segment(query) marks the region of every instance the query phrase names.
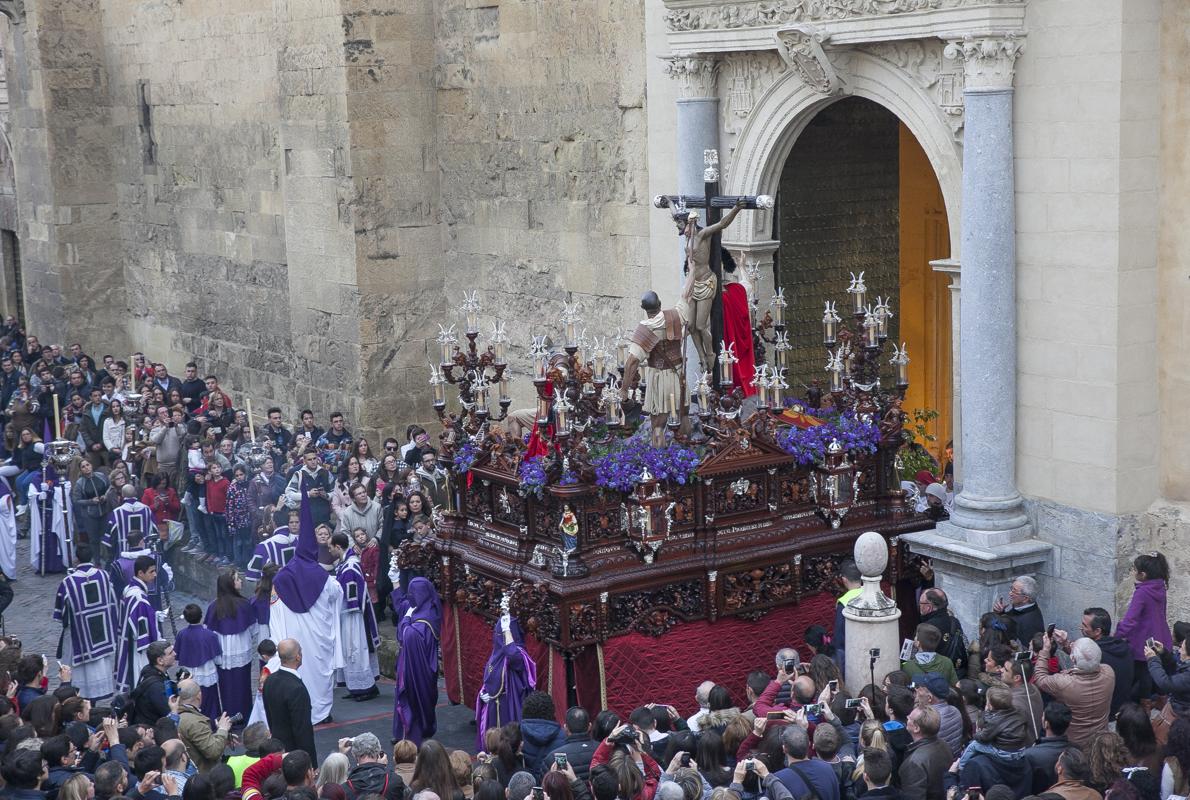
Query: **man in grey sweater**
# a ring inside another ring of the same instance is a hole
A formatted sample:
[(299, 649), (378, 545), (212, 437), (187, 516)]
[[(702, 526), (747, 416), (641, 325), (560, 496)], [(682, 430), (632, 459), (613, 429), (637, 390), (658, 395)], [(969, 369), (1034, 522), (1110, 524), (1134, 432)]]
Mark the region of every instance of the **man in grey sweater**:
[(382, 508), (377, 501), (369, 497), (366, 487), (357, 483), (350, 488), (352, 503), (341, 511), (339, 515), (339, 522), (337, 531), (346, 534), (349, 538), (357, 527), (366, 530), (371, 539), (379, 536), (382, 525)]
[(168, 475), (172, 483), (177, 473), (179, 461), (184, 455), (184, 443), (186, 436), (186, 429), (183, 419), (183, 413), (180, 409), (169, 412), (168, 418), (162, 413), (165, 409), (159, 409), (159, 416), (155, 420), (149, 434), (150, 443), (154, 446), (159, 473)]

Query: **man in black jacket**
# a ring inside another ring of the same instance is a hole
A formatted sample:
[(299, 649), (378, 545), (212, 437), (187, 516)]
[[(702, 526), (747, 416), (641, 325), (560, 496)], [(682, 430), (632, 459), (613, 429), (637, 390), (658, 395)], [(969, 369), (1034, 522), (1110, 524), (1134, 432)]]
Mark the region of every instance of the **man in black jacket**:
[(313, 763), (318, 763), (311, 719), (311, 701), (310, 696), (297, 671), (302, 663), (301, 645), (295, 639), (285, 639), (278, 643), (279, 670), (269, 675), (262, 690), (262, 699), (269, 728), (275, 738), (284, 744), (286, 751), (303, 750), (309, 755)]
[(373, 733), (365, 732), (354, 737), (349, 744), (350, 754), (357, 763), (348, 774), (347, 779), (342, 785), (348, 800), (355, 800), (366, 795), (377, 795), (386, 800), (404, 800), (405, 792), (405, 785), (401, 777), (388, 765), (386, 755), (380, 741)]
[(1069, 707), (1059, 701), (1051, 701), (1045, 708), (1043, 715), (1044, 736), (1035, 744), (1024, 751), (1024, 757), (1030, 767), (1032, 775), (1032, 792), (1037, 795), (1046, 791), (1057, 782), (1056, 771), (1056, 762), (1063, 751), (1070, 745), (1065, 734), (1073, 716)]
[(1134, 676), (1134, 662), (1129, 644), (1126, 640), (1109, 635), (1112, 627), (1112, 620), (1108, 611), (1099, 607), (1091, 607), (1084, 610), (1080, 628), (1082, 635), (1093, 640), (1099, 645), (1101, 653), (1101, 663), (1111, 666), (1115, 674), (1115, 684), (1109, 713), (1114, 716), (1119, 707), (1130, 700)]
[(579, 780), (588, 781), (591, 759), (597, 745), (590, 736), (590, 717), (585, 709), (576, 706), (569, 709), (566, 714), (565, 724), (567, 736), (565, 745), (555, 751), (548, 757), (552, 760), (545, 765), (547, 772), (558, 753), (563, 754)]
[(863, 750), (864, 771), (863, 777), (867, 790), (862, 796), (870, 800), (901, 800), (902, 796), (898, 790), (889, 784), (894, 769), (888, 751), (883, 748), (870, 747)]
[(939, 588), (931, 588), (922, 592), (919, 603), (920, 622), (931, 624), (941, 632), (942, 638), (936, 652), (940, 655), (950, 658), (958, 674), (963, 678), (966, 674), (968, 657), (967, 640), (959, 620), (949, 611), (947, 594)]
[(1035, 579), (1027, 575), (1017, 576), (1011, 585), (1007, 604), (998, 598), (993, 605), (993, 611), (1006, 614), (1015, 620), (1018, 639), (1027, 649), (1035, 634), (1045, 631), (1045, 621), (1037, 601), (1038, 587)]
[(938, 711), (930, 705), (915, 707), (910, 714), (906, 726), (913, 740), (907, 749), (898, 773), (902, 795), (908, 800), (945, 800), (944, 779), (953, 758), (950, 747), (938, 738), (941, 720)]
[(146, 650), (146, 656), (149, 662), (142, 670), (137, 685), (131, 693), (129, 700), (134, 706), (130, 719), (131, 723), (152, 726), (162, 717), (168, 715), (171, 711), (168, 699), (173, 693), (170, 679), (166, 671), (176, 663), (173, 646), (163, 641), (150, 643)]

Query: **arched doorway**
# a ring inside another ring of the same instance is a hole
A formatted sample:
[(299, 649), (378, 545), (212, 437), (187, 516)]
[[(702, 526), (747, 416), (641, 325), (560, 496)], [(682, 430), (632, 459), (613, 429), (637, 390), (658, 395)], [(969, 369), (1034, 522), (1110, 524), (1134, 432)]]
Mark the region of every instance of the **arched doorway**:
[(844, 308), (850, 274), (864, 271), (870, 297), (891, 295), (896, 313), (890, 336), (907, 343), (910, 356), (910, 386), (904, 406), (908, 412), (932, 410), (939, 415), (926, 424), (935, 441), (927, 446), (939, 457), (951, 430), (952, 395), (950, 297), (947, 276), (933, 271), (929, 262), (950, 256), (949, 226), (942, 191), (926, 154), (910, 130), (890, 111), (872, 100), (851, 96), (822, 108), (801, 130), (781, 170), (773, 235), (780, 243), (776, 263), (780, 284), (786, 287), (791, 325), (790, 386), (795, 393), (812, 380), (824, 378), (825, 351), (820, 337), (823, 300), (834, 299)]

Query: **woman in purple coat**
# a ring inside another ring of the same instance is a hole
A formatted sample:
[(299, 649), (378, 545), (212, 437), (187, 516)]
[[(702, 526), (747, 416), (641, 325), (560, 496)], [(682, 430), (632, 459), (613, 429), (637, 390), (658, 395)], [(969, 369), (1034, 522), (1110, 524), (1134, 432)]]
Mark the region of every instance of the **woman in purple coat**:
[[(392, 602), (397, 622), (397, 638), (401, 645), (396, 667), (396, 683), (394, 695), (393, 740), (408, 739), (419, 745), (426, 739), (432, 738), (436, 731), (436, 706), (438, 695), (439, 638), (442, 618), (441, 601), (432, 583), (423, 577), (410, 580), (407, 594), (398, 587), (392, 594)], [(389, 574), (395, 585), (399, 584), (399, 577)]]
[(521, 720), (523, 698), (536, 687), (536, 665), (523, 646), (524, 639), (517, 620), (511, 617), (505, 609), (493, 632), (493, 650), (484, 668), (484, 680), (476, 700), (477, 750), (484, 751), (484, 734), (490, 728), (499, 728), (509, 722)]
[(1169, 576), (1169, 566), (1164, 556), (1158, 552), (1139, 555), (1134, 559), (1133, 570), (1135, 577), (1134, 594), (1124, 615), (1117, 625), (1116, 636), (1128, 641), (1134, 661), (1139, 662), (1135, 665), (1132, 698), (1138, 701), (1149, 697), (1152, 690), (1151, 678), (1147, 667), (1144, 649), (1148, 638), (1161, 642), (1167, 652), (1172, 650), (1172, 638), (1167, 619), (1167, 587)]

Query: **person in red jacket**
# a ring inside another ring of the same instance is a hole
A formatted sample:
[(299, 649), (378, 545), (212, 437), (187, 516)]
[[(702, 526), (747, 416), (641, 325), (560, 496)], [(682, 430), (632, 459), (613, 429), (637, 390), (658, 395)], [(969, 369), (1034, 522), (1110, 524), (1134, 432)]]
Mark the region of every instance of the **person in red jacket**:
[(223, 475), (218, 463), (212, 463), (207, 466), (208, 472), (206, 484), (206, 505), (214, 555), (224, 565), (230, 564), (233, 556), (231, 539), (228, 534), (226, 515), (227, 494), (230, 483)]
[(169, 485), (168, 475), (158, 473), (152, 477), (150, 486), (146, 488), (140, 501), (148, 506), (152, 512), (154, 521), (159, 527), (168, 522), (178, 520), (181, 509), (179, 498), (174, 488)]
[(661, 770), (658, 764), (645, 750), (648, 746), (648, 736), (629, 724), (622, 724), (615, 728), (607, 738), (600, 743), (592, 757), (591, 764), (592, 770), (604, 764), (616, 775), (619, 785), (618, 797), (622, 800), (653, 800), (660, 778)]

